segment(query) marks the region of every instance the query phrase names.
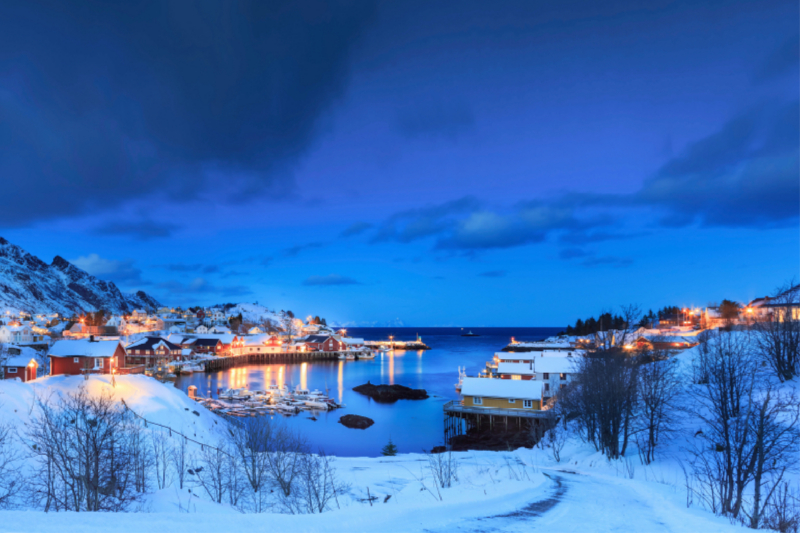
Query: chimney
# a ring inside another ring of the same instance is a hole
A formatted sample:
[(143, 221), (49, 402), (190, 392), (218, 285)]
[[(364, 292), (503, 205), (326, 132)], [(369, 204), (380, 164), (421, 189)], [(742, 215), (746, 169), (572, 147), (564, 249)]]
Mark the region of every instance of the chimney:
[(94, 335), (90, 335), (89, 340), (89, 342), (95, 342)]

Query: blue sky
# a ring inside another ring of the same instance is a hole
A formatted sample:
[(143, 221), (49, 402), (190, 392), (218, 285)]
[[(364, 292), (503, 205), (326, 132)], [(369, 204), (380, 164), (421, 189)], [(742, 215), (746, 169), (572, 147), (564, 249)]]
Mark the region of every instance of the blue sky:
[(747, 299), (767, 293), (797, 273), (800, 264), (798, 142), (798, 5), (794, 2), (632, 2), (510, 2), (294, 3), (287, 9), (261, 4), (131, 2), (122, 7), (4, 4), (0, 9), (0, 130), (0, 169), (8, 192), (0, 198), (0, 230), (5, 237), (47, 261), (57, 254), (127, 290), (141, 289), (172, 305), (249, 300), (341, 321), (382, 322), (399, 318), (409, 325), (550, 326), (630, 302), (653, 308), (668, 304), (701, 305), (724, 298)]

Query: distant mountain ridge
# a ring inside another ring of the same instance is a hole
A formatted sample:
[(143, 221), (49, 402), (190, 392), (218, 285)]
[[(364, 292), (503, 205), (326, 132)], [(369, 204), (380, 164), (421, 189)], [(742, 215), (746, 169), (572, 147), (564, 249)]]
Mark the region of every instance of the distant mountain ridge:
[(142, 291), (134, 293), (122, 293), (113, 282), (101, 280), (70, 263), (60, 256), (56, 256), (50, 265), (0, 236), (0, 310), (4, 311), (8, 309), (33, 313), (59, 313), (66, 316), (87, 311), (95, 311), (100, 309), (117, 314), (129, 313), (136, 309), (155, 309), (162, 306), (156, 299)]

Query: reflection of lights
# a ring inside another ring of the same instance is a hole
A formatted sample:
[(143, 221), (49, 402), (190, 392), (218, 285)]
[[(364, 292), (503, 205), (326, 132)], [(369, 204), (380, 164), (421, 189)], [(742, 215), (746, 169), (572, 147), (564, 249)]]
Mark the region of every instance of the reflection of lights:
[(389, 358), (389, 384), (392, 385), (394, 384), (394, 355), (390, 355)]
[(338, 400), (341, 404), (343, 400), (343, 375), (344, 361), (340, 359), (339, 364), (337, 377), (338, 395)]
[(307, 373), (308, 363), (304, 361), (301, 365), (300, 385), (301, 389), (305, 390), (309, 389), (307, 387)]

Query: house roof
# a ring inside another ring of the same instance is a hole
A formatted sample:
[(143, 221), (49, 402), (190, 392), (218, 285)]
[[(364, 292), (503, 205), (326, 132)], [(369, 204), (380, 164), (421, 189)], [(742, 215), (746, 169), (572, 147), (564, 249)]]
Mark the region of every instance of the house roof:
[(314, 343), (322, 343), (333, 337), (332, 335), (308, 335), (304, 340), (305, 342)]
[(222, 342), (218, 339), (212, 338), (198, 338), (185, 343), (193, 346), (204, 347), (212, 347)]
[(22, 355), (19, 355), (8, 358), (2, 366), (9, 367), (23, 367), (28, 365), (33, 360), (38, 366), (38, 362), (35, 358), (28, 356)]
[(517, 380), (465, 377), (462, 382), (462, 395), (469, 396), (500, 398), (519, 399), (541, 400), (542, 394), (542, 386), (541, 382), (530, 380)]
[(99, 340), (91, 341), (88, 339), (82, 339), (78, 340), (64, 340), (58, 341), (49, 349), (48, 356), (61, 357), (112, 357), (121, 343), (117, 340)]
[(149, 336), (138, 340), (128, 345), (126, 349), (149, 350), (155, 350), (158, 346), (162, 344), (169, 350), (180, 350), (181, 346), (173, 343), (161, 337), (155, 336)]

